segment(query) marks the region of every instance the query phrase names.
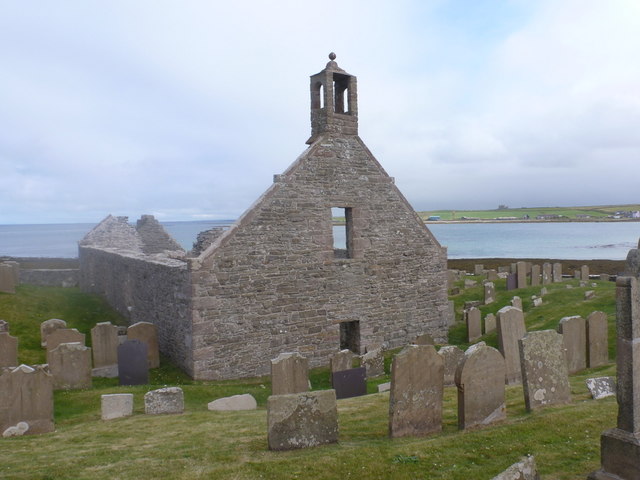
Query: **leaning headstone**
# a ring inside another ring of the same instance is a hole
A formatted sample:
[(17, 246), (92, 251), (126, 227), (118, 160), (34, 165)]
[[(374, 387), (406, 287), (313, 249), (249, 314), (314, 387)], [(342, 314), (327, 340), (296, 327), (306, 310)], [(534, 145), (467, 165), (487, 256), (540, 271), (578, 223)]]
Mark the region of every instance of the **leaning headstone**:
[(490, 282), (486, 282), (484, 285), (484, 299), (485, 297), (484, 304), (487, 305), (493, 303), (495, 300), (495, 287), (494, 283)]
[(414, 344), (419, 345), (434, 345), (435, 343), (433, 337), (429, 334), (425, 333), (417, 336), (414, 342)]
[(446, 386), (455, 386), (455, 376), (458, 366), (464, 358), (464, 352), (456, 346), (448, 345), (442, 347), (437, 353), (443, 358), (444, 384)]
[(4, 320), (0, 319), (0, 333), (9, 333), (9, 323)]
[(608, 327), (607, 316), (604, 312), (596, 311), (590, 314), (586, 320), (587, 354), (587, 367), (591, 368), (607, 364), (608, 362)]
[(531, 285), (534, 286), (539, 286), (541, 283), (541, 272), (540, 265), (532, 265), (531, 276)]
[(505, 390), (505, 381), (506, 371), (504, 359), (498, 350), (485, 345), (474, 345), (467, 350), (456, 372), (455, 381), (458, 391), (458, 429), (465, 429), (490, 424), (506, 418)]
[(434, 347), (427, 345), (423, 346), (409, 345), (394, 357), (392, 364), (390, 397), (389, 402), (389, 433), (392, 438), (408, 436), (423, 436), (433, 432), (441, 431), (442, 427), (443, 384), (444, 367), (442, 357), (438, 355)]
[(588, 265), (582, 265), (580, 271), (580, 279), (583, 281), (588, 282), (590, 274), (589, 273), (589, 269)]
[(92, 384), (91, 371), (91, 348), (85, 346), (79, 343), (62, 343), (54, 349), (50, 351), (48, 357), (49, 367), (53, 380), (55, 390), (65, 390), (90, 388)]
[(271, 369), (272, 395), (280, 395), (304, 392), (309, 390), (308, 369), (308, 360), (297, 352), (280, 353), (275, 359), (271, 360)]
[(353, 365), (353, 352), (348, 349), (344, 349), (330, 356), (330, 372), (333, 373), (339, 371), (351, 369)]
[(535, 461), (533, 456), (526, 456), (528, 457), (523, 457), (521, 461), (512, 465), (506, 470), (492, 479), (493, 480), (540, 480)]
[(514, 296), (511, 301), (511, 306), (512, 306), (519, 309), (519, 310), (523, 310), (522, 299), (518, 296)]
[(148, 348), (147, 356), (150, 369), (159, 367), (160, 366), (158, 341), (156, 325), (149, 322), (138, 322), (127, 328), (127, 338), (130, 340), (139, 340), (147, 344)]
[(366, 367), (359, 367), (332, 373), (332, 385), (336, 393), (336, 398), (340, 399), (366, 395), (367, 391), (366, 382)]
[(610, 377), (601, 377), (589, 378), (585, 381), (588, 389), (591, 394), (593, 399), (596, 400), (616, 395), (616, 384), (615, 377), (608, 376)]
[(481, 321), (481, 311), (477, 308), (473, 307), (465, 311), (465, 318), (467, 327), (468, 335), (468, 341), (472, 343), (478, 340), (482, 336)]
[(522, 373), (522, 379), (525, 401), (525, 406), (528, 411), (551, 405), (571, 403), (571, 397), (567, 366), (564, 353), (564, 346), (562, 336), (553, 330), (545, 330), (527, 333), (519, 342), (520, 358)]
[(517, 288), (525, 288), (527, 285), (527, 263), (522, 261), (518, 261), (516, 269), (517, 275)]
[(544, 263), (542, 269), (542, 284), (545, 285), (550, 284), (552, 281), (552, 265), (549, 263)]
[(108, 367), (113, 365), (117, 365), (117, 349), (119, 344), (118, 335), (118, 327), (108, 322), (99, 322), (91, 330), (91, 334), (93, 357), (93, 364), (94, 368)]
[(46, 348), (47, 344), (47, 336), (57, 329), (66, 328), (66, 321), (59, 319), (49, 319), (49, 320), (42, 322), (40, 326), (41, 338), (41, 346)]
[(507, 306), (499, 310), (497, 316), (497, 332), (499, 349), (505, 359), (506, 369), (506, 384), (515, 384), (520, 383), (522, 378), (518, 342), (526, 333), (523, 311), (511, 306)]
[(567, 366), (569, 374), (573, 374), (586, 368), (586, 321), (579, 316), (563, 317), (559, 323), (558, 332), (562, 334), (566, 357)]
[(147, 344), (137, 340), (128, 340), (118, 346), (118, 376), (120, 385), (143, 385), (148, 383), (149, 377), (149, 370), (147, 358)]
[(616, 281), (617, 375), (617, 402), (618, 406), (617, 427), (601, 433), (601, 469), (588, 475), (588, 480), (634, 480), (640, 478), (640, 419), (640, 350), (638, 346), (640, 339), (640, 293), (638, 289), (638, 280), (634, 277), (618, 277)]
[(7, 293), (14, 294), (16, 285), (13, 268), (13, 267), (0, 262), (0, 293)]
[(560, 263), (554, 263), (552, 269), (552, 279), (553, 283), (558, 283), (563, 281), (562, 278), (562, 264)]
[(489, 334), (495, 332), (496, 328), (496, 317), (494, 314), (490, 313), (485, 316), (484, 323), (484, 332), (485, 334)]
[(101, 420), (107, 420), (130, 416), (133, 414), (133, 394), (126, 394), (107, 394), (101, 395)]
[(366, 372), (367, 378), (372, 378), (380, 376), (384, 374), (384, 359), (383, 352), (381, 348), (374, 348), (361, 357), (361, 365), (366, 368)]
[(167, 387), (147, 392), (144, 396), (145, 414), (180, 414), (184, 412), (184, 397), (183, 390), (179, 387)]
[(0, 333), (0, 367), (14, 367), (18, 365), (18, 338), (11, 336), (8, 332)]
[[(42, 366), (31, 367), (26, 365), (21, 365), (13, 369), (7, 369), (0, 376), (0, 423), (0, 432), (5, 433), (9, 429), (13, 429), (8, 432), (7, 436), (15, 434), (14, 430), (22, 430), (24, 434), (37, 434), (50, 432), (54, 430), (53, 405), (53, 383), (51, 375), (46, 371), (46, 367)], [(21, 422), (25, 422), (28, 429), (24, 430), (24, 426), (17, 426)]]
[(220, 398), (208, 403), (207, 408), (211, 411), (232, 411), (257, 410), (257, 403), (254, 397), (250, 394), (240, 394), (228, 397)]
[(267, 399), (267, 406), (268, 442), (269, 449), (278, 451), (298, 449), (333, 443), (337, 443), (339, 434), (336, 396), (334, 390), (322, 390), (295, 394), (281, 395), (272, 395)]

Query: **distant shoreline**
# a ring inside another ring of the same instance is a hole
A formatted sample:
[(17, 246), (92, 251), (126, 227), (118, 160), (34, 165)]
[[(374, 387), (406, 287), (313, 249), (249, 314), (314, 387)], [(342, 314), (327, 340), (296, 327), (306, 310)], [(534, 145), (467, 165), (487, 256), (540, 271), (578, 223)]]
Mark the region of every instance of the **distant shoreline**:
[(447, 220), (424, 220), (424, 224), (454, 224), (493, 223), (497, 223), (501, 224), (508, 223), (606, 223), (612, 222), (616, 223), (631, 222), (636, 222), (640, 223), (640, 219), (630, 218), (615, 219), (605, 218), (581, 219), (573, 219), (567, 218), (565, 219), (555, 219), (551, 220), (547, 219), (507, 219), (503, 220), (495, 219), (481, 219)]

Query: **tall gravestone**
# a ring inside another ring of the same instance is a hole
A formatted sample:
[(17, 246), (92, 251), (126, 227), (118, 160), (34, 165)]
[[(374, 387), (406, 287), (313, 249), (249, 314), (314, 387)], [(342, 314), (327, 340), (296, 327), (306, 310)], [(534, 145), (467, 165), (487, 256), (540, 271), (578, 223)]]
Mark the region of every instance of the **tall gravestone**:
[(607, 316), (604, 312), (596, 311), (590, 314), (586, 320), (587, 352), (587, 367), (591, 368), (607, 364), (608, 362), (608, 327)]
[(487, 305), (493, 303), (495, 300), (495, 287), (494, 283), (490, 282), (486, 282), (484, 285), (484, 304)]
[(446, 312), (447, 324), (448, 326), (452, 326), (456, 323), (455, 314), (455, 304), (453, 300), (449, 300), (448, 303), (448, 307)]
[(422, 436), (442, 430), (443, 379), (444, 369), (442, 357), (438, 354), (433, 346), (425, 345), (409, 345), (394, 357), (392, 364), (391, 383), (389, 406), (389, 433), (392, 438), (408, 436)]
[(497, 332), (499, 349), (505, 360), (506, 370), (506, 377), (505, 379), (507, 384), (515, 384), (520, 383), (522, 378), (519, 351), (518, 341), (525, 336), (526, 330), (523, 311), (511, 306), (507, 306), (499, 310), (497, 316)]
[(517, 289), (517, 274), (515, 273), (509, 273), (506, 279), (506, 290), (509, 291)]
[(472, 308), (465, 310), (465, 314), (466, 322), (468, 333), (468, 340), (470, 343), (478, 340), (482, 336), (481, 317), (481, 313), (479, 309), (473, 306)]
[(18, 366), (18, 338), (11, 336), (8, 332), (0, 333), (0, 367), (14, 367)]
[(552, 265), (549, 263), (544, 263), (542, 269), (542, 284), (545, 285), (552, 283)]
[(589, 269), (588, 265), (582, 265), (580, 271), (580, 280), (585, 282), (589, 281), (590, 277)]
[(456, 346), (449, 345), (441, 347), (438, 353), (443, 358), (444, 384), (446, 386), (455, 386), (455, 376), (458, 366), (464, 358), (464, 352)]
[(62, 343), (49, 352), (49, 367), (53, 380), (54, 390), (65, 390), (90, 388), (92, 384), (91, 369), (91, 348), (85, 346), (79, 343)]
[(550, 405), (570, 403), (571, 397), (567, 366), (564, 353), (564, 346), (562, 336), (553, 330), (528, 332), (519, 342), (519, 348), (525, 404), (527, 411)]
[(517, 281), (517, 288), (525, 288), (527, 285), (527, 263), (522, 261), (518, 261), (516, 265)]
[(149, 364), (149, 368), (158, 368), (160, 365), (158, 340), (157, 331), (157, 327), (153, 324), (149, 322), (138, 322), (127, 328), (127, 338), (130, 340), (139, 340), (147, 344), (148, 348), (147, 356)]
[(540, 265), (532, 265), (531, 274), (531, 285), (534, 286), (539, 286), (541, 283), (541, 272)]
[(308, 369), (308, 360), (297, 352), (280, 353), (276, 359), (271, 360), (271, 369), (272, 395), (279, 395), (305, 392), (309, 390)]
[(5, 293), (9, 293), (14, 294), (16, 285), (13, 268), (11, 265), (7, 265), (3, 263), (0, 263), (0, 292)]
[[(54, 431), (53, 404), (53, 383), (51, 375), (42, 366), (30, 367), (23, 364), (13, 369), (5, 371), (0, 377), (0, 429), (3, 436), (11, 436), (11, 429), (20, 431), (20, 434), (37, 434), (50, 432)], [(27, 425), (18, 425), (22, 423)]]
[(480, 264), (475, 264), (474, 267), (474, 275), (483, 275), (484, 273), (484, 265)]
[(41, 337), (41, 347), (47, 347), (47, 336), (57, 329), (66, 328), (66, 322), (61, 319), (50, 319), (41, 323), (40, 327)]
[(91, 330), (91, 334), (93, 357), (93, 364), (94, 368), (99, 368), (117, 365), (117, 349), (119, 344), (118, 335), (118, 327), (108, 322), (99, 322)]
[(460, 430), (490, 424), (506, 418), (505, 387), (506, 368), (504, 358), (497, 349), (484, 345), (474, 345), (467, 350), (456, 372), (455, 381), (458, 391), (458, 424)]
[(618, 408), (617, 427), (603, 432), (601, 436), (601, 469), (588, 475), (588, 480), (635, 480), (640, 478), (640, 397), (640, 291), (635, 277), (617, 277), (616, 284), (617, 375), (617, 398)]
[(554, 263), (552, 269), (552, 279), (553, 283), (558, 283), (563, 281), (562, 278), (562, 264), (560, 263)]
[(147, 355), (147, 344), (138, 340), (127, 340), (118, 346), (118, 375), (120, 385), (143, 385), (148, 383), (149, 379), (149, 369)]
[(578, 372), (586, 368), (586, 321), (579, 316), (563, 317), (559, 323), (558, 330), (562, 335), (564, 345), (567, 364), (569, 375)]

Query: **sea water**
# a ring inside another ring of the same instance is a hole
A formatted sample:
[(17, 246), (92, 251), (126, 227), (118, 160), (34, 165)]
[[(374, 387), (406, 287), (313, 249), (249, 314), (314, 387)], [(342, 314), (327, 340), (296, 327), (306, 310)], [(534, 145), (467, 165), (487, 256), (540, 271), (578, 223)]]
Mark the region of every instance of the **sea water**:
[[(448, 258), (524, 258), (583, 259), (599, 259), (624, 260), (630, 249), (637, 247), (640, 234), (640, 222), (581, 222), (551, 223), (534, 222), (530, 223), (462, 223), (458, 224), (432, 223), (427, 226), (440, 244), (448, 247)], [(70, 258), (77, 257), (77, 243), (96, 225), (92, 224), (52, 224), (48, 225), (0, 225), (0, 256), (29, 257), (57, 257)], [(187, 250), (191, 249), (198, 233), (216, 226), (228, 227), (232, 220), (220, 221), (162, 222), (165, 228), (173, 238)], [(344, 245), (344, 227), (335, 227), (336, 247)]]

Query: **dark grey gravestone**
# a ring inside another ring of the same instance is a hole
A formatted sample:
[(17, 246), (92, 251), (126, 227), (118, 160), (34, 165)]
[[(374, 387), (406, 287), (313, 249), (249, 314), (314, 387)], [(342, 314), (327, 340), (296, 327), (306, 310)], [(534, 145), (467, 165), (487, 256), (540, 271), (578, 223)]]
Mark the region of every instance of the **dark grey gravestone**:
[(336, 398), (340, 399), (366, 395), (366, 367), (359, 367), (351, 369), (345, 370), (332, 373), (332, 385), (336, 393)]
[(118, 346), (118, 363), (119, 381), (120, 385), (142, 385), (148, 383), (149, 373), (149, 367), (147, 359), (148, 348), (147, 344), (139, 340), (128, 340)]
[(509, 290), (513, 290), (517, 289), (517, 274), (513, 273), (510, 273), (507, 277), (506, 285), (506, 289)]

